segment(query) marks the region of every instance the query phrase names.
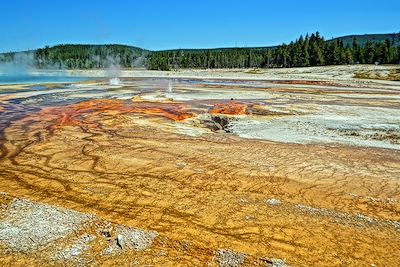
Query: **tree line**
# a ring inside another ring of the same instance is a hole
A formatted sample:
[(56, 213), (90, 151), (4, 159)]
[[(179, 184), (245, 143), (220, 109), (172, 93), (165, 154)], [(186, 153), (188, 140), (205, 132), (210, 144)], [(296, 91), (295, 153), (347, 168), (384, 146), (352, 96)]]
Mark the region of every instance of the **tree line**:
[(24, 52), (13, 52), (0, 54), (0, 62), (10, 62), (16, 65), (30, 63), (27, 65), (39, 68), (82, 69), (105, 68), (116, 66), (124, 68), (143, 67), (154, 70), (165, 70), (185, 68), (200, 68), (204, 69), (221, 68), (261, 68), (294, 67), (351, 64), (395, 64), (400, 63), (400, 47), (394, 44), (396, 33), (389, 36), (393, 36), (392, 40), (377, 41), (373, 42), (365, 38), (361, 39), (354, 38), (352, 42), (347, 41), (345, 46), (341, 38), (327, 41), (317, 32), (310, 35), (301, 36), (294, 42), (273, 47), (257, 48), (239, 48), (205, 49), (157, 51), (149, 51), (136, 47), (121, 45), (60, 45)]
[(121, 67), (128, 68), (135, 67), (135, 63), (139, 65), (144, 50), (135, 47), (120, 45), (59, 45), (57, 46), (49, 47), (47, 46), (42, 49), (37, 49), (35, 53), (35, 62), (37, 67), (45, 67), (52, 64), (61, 68), (63, 67), (73, 69), (77, 68), (82, 69), (102, 68), (106, 68), (112, 65), (117, 65)]
[(394, 46), (392, 42), (388, 39), (383, 42), (375, 42), (367, 41), (364, 47), (358, 43), (356, 37), (351, 44), (344, 45), (342, 40), (327, 41), (317, 32), (305, 37), (301, 36), (295, 41), (287, 45), (283, 44), (276, 47), (268, 48), (238, 48), (216, 49), (192, 50), (178, 50), (160, 51), (151, 53), (147, 56), (146, 65), (148, 69), (157, 70), (166, 70), (184, 68), (262, 68), (285, 67), (300, 67), (330, 65), (357, 64), (395, 64), (400, 63), (400, 47)]
[(27, 64), (32, 67), (41, 68), (70, 69), (82, 69), (105, 68), (116, 66), (126, 68), (130, 68), (140, 66), (144, 66), (144, 62), (147, 51), (136, 47), (121, 45), (68, 45), (59, 45), (51, 47), (47, 46), (43, 48), (35, 50), (23, 52), (13, 52), (0, 54), (0, 62), (9, 62), (16, 65), (23, 64)]

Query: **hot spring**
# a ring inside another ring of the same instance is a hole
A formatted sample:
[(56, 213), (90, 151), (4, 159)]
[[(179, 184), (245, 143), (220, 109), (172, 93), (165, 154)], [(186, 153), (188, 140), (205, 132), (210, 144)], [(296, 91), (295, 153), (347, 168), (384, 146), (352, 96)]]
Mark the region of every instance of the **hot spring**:
[(6, 73), (0, 73), (0, 84), (31, 84), (54, 83), (63, 83), (76, 82), (83, 81), (89, 79), (89, 77), (82, 76), (68, 75), (67, 73), (61, 72), (54, 73), (52, 72), (31, 73), (27, 72), (19, 73), (10, 73), (4, 72)]

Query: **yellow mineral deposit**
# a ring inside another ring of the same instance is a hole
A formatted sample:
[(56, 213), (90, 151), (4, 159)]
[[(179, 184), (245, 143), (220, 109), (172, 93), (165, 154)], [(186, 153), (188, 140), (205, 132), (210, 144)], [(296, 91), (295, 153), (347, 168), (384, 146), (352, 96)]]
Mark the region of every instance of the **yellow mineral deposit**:
[[(176, 266), (255, 266), (395, 266), (399, 264), (400, 230), (400, 147), (398, 125), (400, 114), (400, 86), (352, 83), (344, 86), (334, 81), (243, 81), (220, 80), (214, 84), (197, 80), (189, 82), (174, 80), (173, 97), (175, 101), (164, 102), (151, 98), (164, 92), (155, 79), (124, 79), (124, 87), (107, 90), (107, 85), (97, 84), (41, 96), (47, 104), (41, 103), (36, 91), (28, 95), (17, 90), (1, 101), (0, 112), (5, 115), (4, 104), (15, 106), (21, 117), (14, 116), (3, 130), (0, 167), (0, 182), (1, 194), (0, 233), (8, 240), (0, 240), (0, 259), (2, 263), (24, 265), (74, 262), (87, 265)], [(185, 134), (184, 129), (202, 129), (196, 134)], [(54, 94), (64, 101), (50, 102)], [(357, 117), (357, 109), (363, 110), (363, 118)], [(326, 136), (336, 138), (334, 142), (326, 142)], [(21, 107), (20, 101), (28, 101)]]

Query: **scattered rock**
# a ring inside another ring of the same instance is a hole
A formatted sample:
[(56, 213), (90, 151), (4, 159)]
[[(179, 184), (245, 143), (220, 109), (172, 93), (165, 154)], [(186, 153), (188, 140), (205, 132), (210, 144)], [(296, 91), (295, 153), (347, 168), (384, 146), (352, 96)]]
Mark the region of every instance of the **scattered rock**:
[(246, 215), (245, 218), (245, 220), (254, 220), (255, 218), (255, 217), (250, 215)]
[(178, 169), (182, 169), (186, 167), (187, 163), (183, 162), (180, 162), (176, 163), (176, 165)]
[(97, 237), (86, 235), (83, 236), (74, 242), (71, 246), (59, 251), (54, 255), (53, 259), (63, 261), (69, 261), (80, 256), (87, 250), (90, 248), (89, 243), (95, 240), (96, 238)]
[(266, 200), (266, 204), (271, 205), (269, 206), (274, 206), (281, 205), (282, 203), (280, 200), (272, 198), (273, 199), (268, 199)]
[(113, 247), (114, 246), (109, 246), (107, 247), (103, 250), (102, 255), (112, 255), (114, 250)]
[(285, 261), (280, 259), (274, 259), (270, 260), (272, 261), (272, 267), (289, 267), (289, 265), (286, 265)]
[(266, 257), (263, 259), (265, 263), (265, 266), (280, 267), (290, 267), (290, 265), (288, 265), (284, 262), (286, 261), (284, 260), (273, 258)]
[(354, 225), (358, 227), (361, 226), (371, 226), (375, 225), (388, 226), (396, 228), (396, 230), (400, 230), (400, 222), (394, 221), (378, 220), (367, 216), (362, 214), (354, 214), (356, 215), (345, 213), (339, 212), (323, 208), (317, 208), (300, 204), (295, 205), (295, 207), (302, 212), (311, 214), (312, 215), (324, 216), (329, 217), (335, 220), (335, 222)]
[(216, 252), (215, 259), (219, 267), (237, 267), (242, 265), (245, 259), (245, 254), (241, 253), (238, 253), (228, 249), (220, 249)]
[(39, 249), (56, 240), (64, 237), (72, 233), (80, 228), (84, 222), (91, 220), (94, 216), (81, 213), (74, 211), (45, 204), (41, 204), (21, 199), (16, 199), (6, 209), (2, 211), (2, 218), (0, 222), (0, 242), (13, 251), (24, 252), (28, 252)]
[(105, 248), (102, 252), (102, 255), (107, 256), (119, 253), (122, 251), (121, 247), (118, 246), (116, 240), (110, 240), (109, 246)]
[(154, 239), (158, 234), (156, 232), (146, 231), (134, 228), (127, 227), (119, 225), (116, 227), (117, 245), (123, 249), (132, 249), (137, 251), (141, 251), (145, 249), (150, 248), (152, 243)]
[(250, 202), (246, 199), (244, 198), (243, 198), (242, 198), (239, 200), (241, 204), (246, 204)]
[(309, 206), (308, 206), (301, 204), (297, 204), (295, 207), (304, 212), (307, 212), (312, 214), (316, 214), (325, 215), (327, 211), (323, 208), (320, 209)]
[(187, 252), (188, 251), (190, 246), (190, 242), (186, 240), (184, 240), (183, 243), (183, 245), (182, 245), (185, 252)]
[(393, 227), (397, 229), (395, 230), (400, 230), (400, 222), (396, 221), (389, 221), (389, 225), (393, 226)]
[(123, 236), (119, 234), (120, 235), (117, 235), (116, 239), (117, 243), (116, 243), (122, 250), (125, 246), (126, 247), (125, 241)]
[(214, 115), (203, 119), (202, 122), (206, 127), (215, 132), (225, 132), (230, 133), (229, 124), (232, 121), (236, 119), (234, 117), (230, 117), (223, 115)]

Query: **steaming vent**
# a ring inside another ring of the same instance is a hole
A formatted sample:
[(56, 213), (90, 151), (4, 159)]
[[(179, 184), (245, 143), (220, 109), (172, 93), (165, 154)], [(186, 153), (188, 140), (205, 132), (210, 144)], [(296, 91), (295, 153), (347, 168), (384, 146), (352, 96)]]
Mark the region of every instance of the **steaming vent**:
[(173, 89), (172, 82), (171, 80), (168, 81), (167, 94), (169, 95), (173, 93)]
[(118, 57), (107, 56), (107, 61), (108, 67), (106, 71), (109, 78), (109, 84), (112, 85), (120, 85), (121, 83), (121, 79), (120, 81), (119, 77), (121, 73), (120, 66), (119, 61), (120, 63), (120, 58)]
[(109, 79), (109, 84), (112, 85), (119, 85), (121, 84), (121, 80), (117, 77), (116, 77)]

